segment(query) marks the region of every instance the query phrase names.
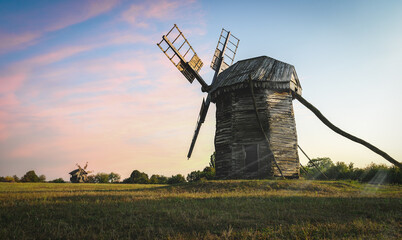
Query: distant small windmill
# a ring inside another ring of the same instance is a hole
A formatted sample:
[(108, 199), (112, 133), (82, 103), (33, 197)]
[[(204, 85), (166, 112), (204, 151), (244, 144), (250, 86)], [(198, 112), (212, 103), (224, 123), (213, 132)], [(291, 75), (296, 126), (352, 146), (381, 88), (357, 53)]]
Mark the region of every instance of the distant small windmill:
[(297, 150), (298, 146), (292, 100), (297, 99), (312, 111), (325, 124), (336, 132), (371, 149), (399, 167), (402, 164), (377, 148), (363, 140), (349, 134), (336, 127), (331, 123), (313, 106), (301, 97), (302, 89), (294, 67), (286, 63), (264, 56), (243, 60), (232, 65), (240, 41), (228, 31), (222, 29), (212, 61), (211, 68), (216, 72), (209, 86), (198, 73), (203, 65), (203, 63), (178, 27), (175, 25), (167, 34), (162, 36), (162, 40), (157, 44), (169, 59), (186, 78), (191, 83), (196, 79), (202, 86), (201, 90), (208, 93), (206, 100), (203, 99), (196, 127), (187, 157), (190, 158), (202, 124), (205, 119), (211, 102), (216, 103), (216, 122), (215, 145), (216, 157), (215, 161), (217, 178), (222, 179), (247, 178), (265, 178), (273, 176), (280, 176), (290, 178), (299, 178), (300, 163)]
[(69, 173), (71, 175), (70, 180), (73, 183), (83, 183), (88, 182), (88, 177), (87, 175), (93, 171), (86, 171), (87, 165), (88, 167), (88, 162), (85, 163), (87, 164), (83, 167), (85, 168), (81, 168), (81, 166), (77, 164), (75, 165), (79, 168), (74, 170)]

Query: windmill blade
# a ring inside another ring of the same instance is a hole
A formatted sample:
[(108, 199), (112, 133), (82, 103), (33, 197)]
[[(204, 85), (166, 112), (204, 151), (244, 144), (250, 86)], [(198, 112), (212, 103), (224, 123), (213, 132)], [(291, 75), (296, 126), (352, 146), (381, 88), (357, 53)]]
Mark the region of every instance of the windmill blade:
[(202, 86), (203, 91), (207, 91), (208, 85), (202, 78), (198, 73), (202, 67), (203, 63), (175, 23), (173, 27), (166, 35), (162, 35), (162, 40), (157, 44), (159, 47), (180, 72), (185, 76), (191, 84), (195, 78)]
[(210, 96), (209, 93), (206, 101), (203, 99), (197, 123), (192, 140), (189, 151), (187, 155), (188, 160), (191, 157), (192, 153), (194, 147), (200, 130), (201, 126), (204, 122), (209, 108), (210, 102)]
[[(219, 74), (222, 70), (223, 71), (233, 64), (235, 56), (237, 51), (238, 45), (240, 40), (234, 36), (231, 32), (226, 30), (223, 27), (218, 41), (218, 42), (210, 67), (214, 70)], [(230, 50), (228, 51), (225, 50)]]
[[(212, 60), (211, 68), (215, 70), (214, 76), (212, 80), (211, 86), (213, 86), (220, 72), (221, 72), (233, 64), (234, 59), (239, 43), (239, 39), (232, 35), (230, 31), (226, 31), (223, 27), (222, 29), (215, 53)], [(208, 95), (206, 101), (203, 100), (203, 104), (202, 104), (199, 116), (194, 134), (187, 157), (190, 158), (198, 136), (202, 123), (204, 123), (208, 110), (211, 100), (210, 92)]]

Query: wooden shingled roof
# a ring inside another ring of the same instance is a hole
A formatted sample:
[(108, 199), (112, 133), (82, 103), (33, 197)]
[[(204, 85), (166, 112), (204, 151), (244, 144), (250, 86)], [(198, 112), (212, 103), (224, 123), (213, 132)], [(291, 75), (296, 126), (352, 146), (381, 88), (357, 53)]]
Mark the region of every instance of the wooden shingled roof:
[(227, 92), (242, 88), (248, 87), (248, 80), (250, 74), (255, 88), (261, 88), (272, 89), (280, 91), (286, 91), (291, 90), (295, 93), (301, 95), (302, 89), (296, 72), (294, 66), (277, 60), (266, 56), (261, 56), (259, 57), (242, 60), (231, 66), (220, 74), (215, 82), (211, 87), (211, 91), (212, 101), (214, 101), (218, 95), (224, 92)]
[[(79, 171), (80, 171), (80, 169), (76, 169), (72, 171), (68, 174), (73, 175)], [(87, 172), (83, 169), (81, 169), (83, 173), (84, 174), (88, 174), (88, 172)]]

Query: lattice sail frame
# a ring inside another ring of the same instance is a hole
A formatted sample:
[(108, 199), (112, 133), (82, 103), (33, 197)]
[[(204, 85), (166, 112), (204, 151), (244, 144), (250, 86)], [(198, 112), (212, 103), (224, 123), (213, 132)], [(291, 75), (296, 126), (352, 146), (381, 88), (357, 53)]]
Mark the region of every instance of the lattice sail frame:
[[(233, 35), (228, 31), (223, 28), (222, 29), (218, 42), (216, 49), (214, 53), (210, 67), (214, 70), (217, 71), (222, 71), (224, 70), (233, 64), (236, 53), (239, 43), (240, 40)], [(221, 69), (217, 70), (219, 62), (219, 58), (221, 54), (222, 50), (224, 52), (223, 61), (221, 65)], [(228, 40), (226, 46), (224, 45), (228, 37)], [(227, 51), (225, 50), (229, 50), (229, 52)], [(223, 35), (225, 34), (226, 36)]]
[(192, 83), (196, 77), (195, 75), (199, 72), (203, 65), (203, 63), (175, 23), (172, 28), (167, 34), (162, 36), (161, 42), (157, 43), (159, 47), (180, 72), (185, 76), (190, 83)]

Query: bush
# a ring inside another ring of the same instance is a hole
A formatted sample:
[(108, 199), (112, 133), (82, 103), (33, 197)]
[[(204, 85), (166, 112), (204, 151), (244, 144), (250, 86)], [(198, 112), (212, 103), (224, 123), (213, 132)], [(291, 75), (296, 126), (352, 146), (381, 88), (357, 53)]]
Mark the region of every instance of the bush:
[(190, 182), (195, 182), (200, 181), (203, 176), (203, 173), (202, 172), (198, 170), (199, 171), (194, 171), (188, 174), (187, 177), (187, 181)]
[(15, 179), (14, 178), (10, 176), (6, 176), (5, 178), (4, 176), (4, 182), (15, 182)]
[(28, 171), (21, 179), (22, 182), (39, 182), (40, 180), (40, 178), (36, 175), (35, 171), (31, 170), (32, 171)]
[(94, 175), (88, 175), (87, 177), (87, 181), (85, 182), (90, 183), (96, 183), (96, 176)]
[(48, 182), (52, 183), (65, 183), (64, 179), (62, 178), (59, 178), (55, 179), (51, 181)]
[(21, 180), (15, 175), (13, 176), (8, 176), (4, 177), (0, 176), (0, 182), (18, 182)]
[(126, 183), (132, 183), (131, 180), (130, 176), (129, 178), (126, 178), (121, 182)]
[(169, 178), (168, 177), (167, 183), (169, 184), (173, 184), (182, 183), (186, 182), (186, 181), (183, 175), (179, 174), (173, 176)]
[(203, 176), (204, 174), (203, 178), (204, 177), (208, 180), (213, 180), (215, 177), (215, 168), (209, 167), (205, 167), (203, 171)]
[(215, 178), (215, 168), (209, 167), (205, 167), (203, 171), (194, 171), (187, 175), (187, 181), (192, 182), (194, 182), (199, 181), (203, 179), (212, 180)]

